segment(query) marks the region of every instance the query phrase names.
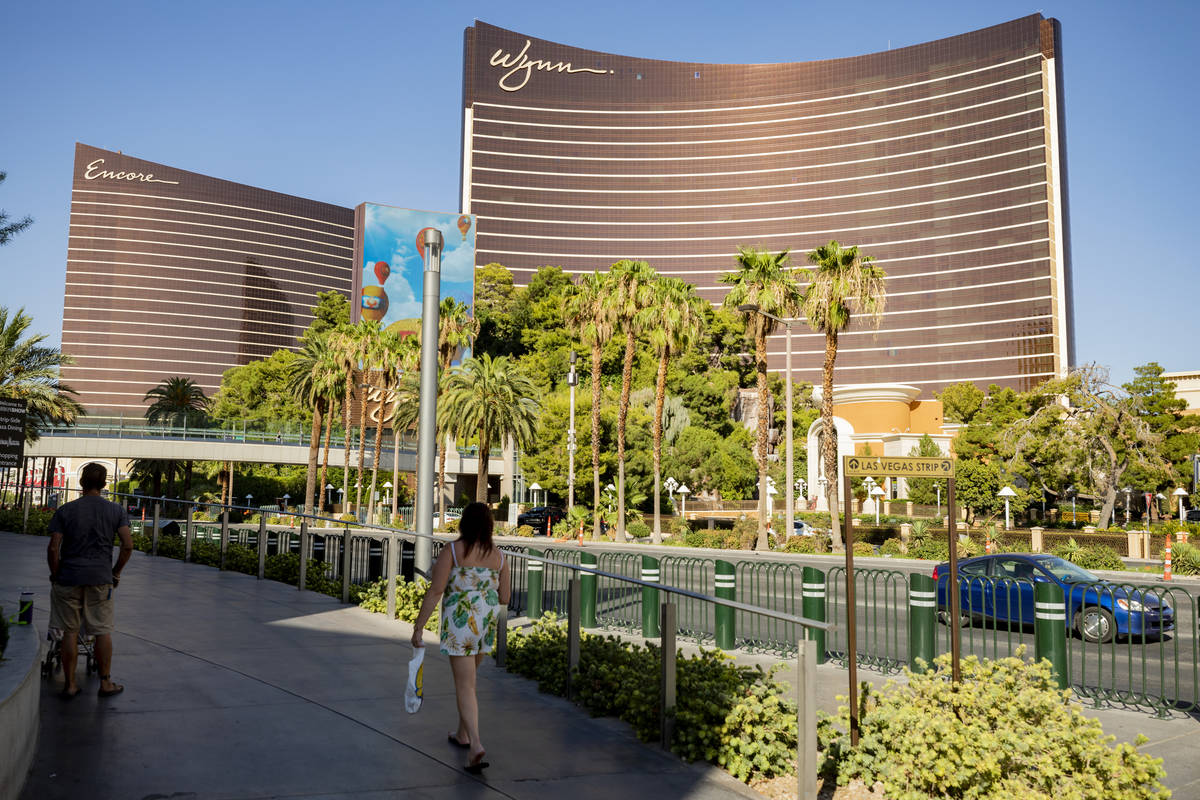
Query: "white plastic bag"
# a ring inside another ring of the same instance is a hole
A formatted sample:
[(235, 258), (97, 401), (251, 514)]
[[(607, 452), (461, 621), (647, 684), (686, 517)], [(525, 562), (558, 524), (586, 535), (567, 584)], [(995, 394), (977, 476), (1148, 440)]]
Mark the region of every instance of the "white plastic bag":
[(420, 708), (423, 697), (423, 663), (425, 652), (425, 647), (415, 647), (413, 654), (408, 666), (408, 674), (405, 695), (405, 708), (410, 713), (416, 713)]

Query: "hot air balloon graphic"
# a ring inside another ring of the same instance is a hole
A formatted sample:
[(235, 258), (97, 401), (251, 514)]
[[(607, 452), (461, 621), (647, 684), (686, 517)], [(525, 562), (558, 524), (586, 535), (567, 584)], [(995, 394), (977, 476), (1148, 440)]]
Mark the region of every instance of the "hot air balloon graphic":
[(385, 283), (390, 273), (390, 269), (389, 264), (385, 261), (376, 261), (374, 268), (374, 273), (381, 286)]
[(361, 318), (370, 321), (382, 321), (388, 310), (389, 300), (386, 291), (381, 287), (369, 286), (363, 288), (361, 300)]
[(425, 232), (431, 230), (437, 230), (433, 227), (426, 227), (419, 230), (416, 236), (416, 244), (417, 250), (420, 255), (422, 262), (424, 262), (426, 257), (425, 242)]
[(458, 229), (459, 229), (463, 239), (465, 241), (467, 233), (471, 226), (471, 219), (469, 215), (462, 215), (458, 218), (457, 225)]

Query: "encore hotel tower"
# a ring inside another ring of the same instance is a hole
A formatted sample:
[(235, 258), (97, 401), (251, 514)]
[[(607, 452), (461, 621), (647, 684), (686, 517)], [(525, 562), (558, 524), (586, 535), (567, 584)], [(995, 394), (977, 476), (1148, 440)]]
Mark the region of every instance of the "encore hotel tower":
[(80, 392), (82, 402), (93, 413), (144, 413), (144, 393), (168, 376), (191, 377), (211, 398), (225, 370), (297, 345), (297, 339), (311, 321), (318, 291), (338, 290), (350, 294), (352, 272), (354, 225), (353, 210), (230, 182), (80, 144), (76, 146), (61, 347), (76, 363), (62, 369), (63, 381)]
[[(793, 264), (804, 265), (806, 252), (834, 238), (871, 256), (887, 271), (887, 309), (878, 331), (856, 325), (840, 338), (837, 384), (906, 383), (928, 392), (965, 380), (1023, 388), (1065, 373), (1074, 360), (1059, 23), (1036, 15), (962, 35), (871, 55), (808, 63), (724, 65), (658, 61), (576, 49), (477, 22), (465, 32), (462, 209), (479, 216), (477, 264), (503, 263), (522, 286), (541, 265), (557, 265), (574, 274), (606, 269), (615, 260), (634, 257), (695, 284), (703, 297), (718, 303), (727, 290), (718, 277), (732, 269), (739, 244), (793, 252)], [(798, 379), (819, 383), (824, 339), (798, 320), (793, 329)], [(782, 369), (786, 344), (782, 327), (769, 344), (772, 369)]]

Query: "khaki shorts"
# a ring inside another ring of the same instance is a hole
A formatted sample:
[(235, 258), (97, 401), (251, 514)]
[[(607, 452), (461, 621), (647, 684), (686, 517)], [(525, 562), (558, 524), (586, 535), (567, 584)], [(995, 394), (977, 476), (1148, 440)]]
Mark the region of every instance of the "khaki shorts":
[(114, 607), (111, 584), (86, 586), (66, 586), (57, 584), (52, 584), (50, 626), (68, 632), (79, 632), (81, 619), (86, 624), (89, 635), (100, 635), (111, 634), (114, 628)]

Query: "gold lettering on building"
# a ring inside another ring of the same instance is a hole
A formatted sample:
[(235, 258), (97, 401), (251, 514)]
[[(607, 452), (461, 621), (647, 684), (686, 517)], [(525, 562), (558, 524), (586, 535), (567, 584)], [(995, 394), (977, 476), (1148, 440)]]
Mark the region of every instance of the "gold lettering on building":
[(153, 173), (146, 173), (106, 170), (102, 168), (105, 163), (105, 159), (96, 159), (88, 165), (84, 176), (85, 180), (94, 180), (99, 178), (128, 181), (149, 182), (154, 182), (175, 185), (180, 182), (154, 178)]
[(595, 68), (575, 67), (569, 62), (556, 62), (540, 59), (530, 59), (527, 54), (532, 42), (527, 39), (522, 49), (516, 54), (505, 53), (502, 49), (497, 49), (490, 59), (491, 66), (509, 70), (498, 80), (499, 87), (508, 92), (517, 92), (528, 83), (533, 70), (571, 74), (586, 73), (603, 75), (614, 74), (612, 70)]

